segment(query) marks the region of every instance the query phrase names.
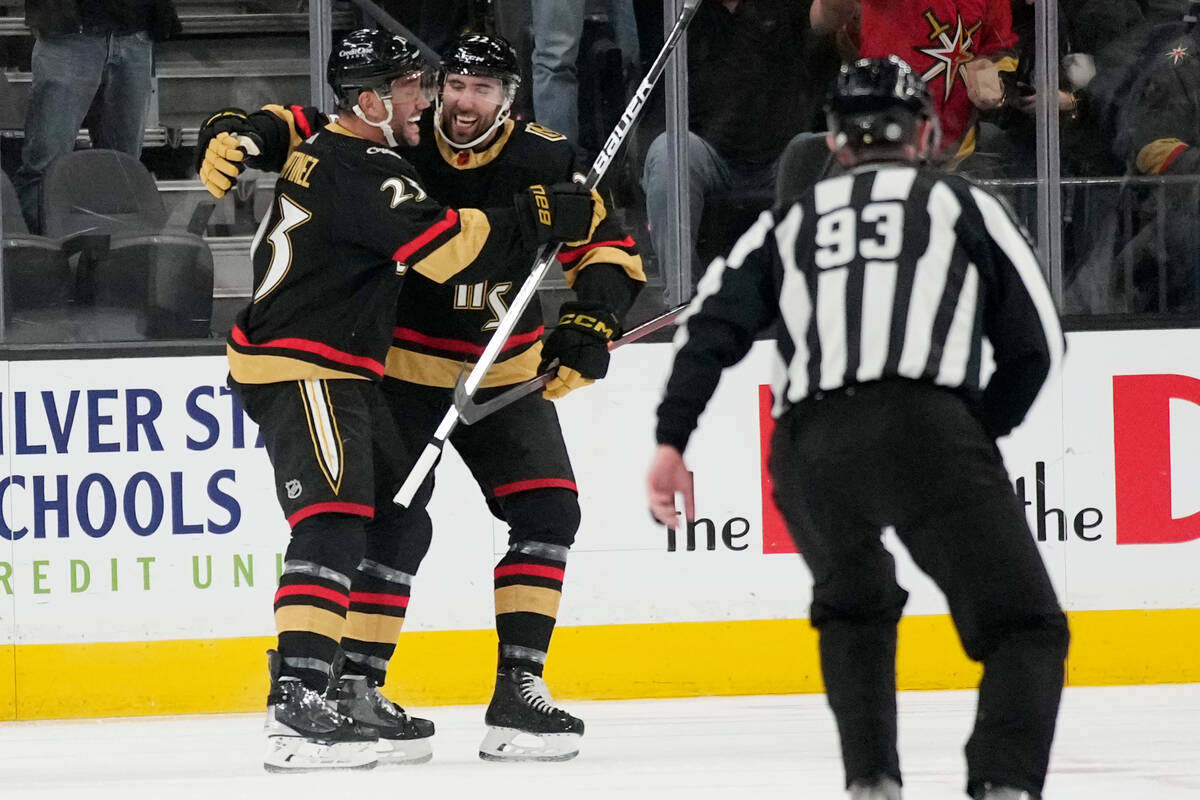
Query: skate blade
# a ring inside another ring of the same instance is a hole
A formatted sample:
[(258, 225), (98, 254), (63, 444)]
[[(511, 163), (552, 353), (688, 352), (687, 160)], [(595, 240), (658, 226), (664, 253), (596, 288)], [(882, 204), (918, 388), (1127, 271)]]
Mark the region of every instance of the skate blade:
[(501, 762), (512, 762), (533, 761), (556, 762), (571, 760), (579, 754), (580, 735), (573, 733), (545, 734), (536, 734), (511, 728), (489, 727), (479, 750), (479, 756), (482, 760)]
[(395, 765), (413, 765), (425, 763), (432, 759), (432, 747), (429, 739), (393, 740), (381, 738), (375, 743), (374, 749), (380, 766)]
[(379, 761), (375, 749), (375, 742), (351, 742), (323, 743), (296, 736), (269, 736), (267, 750), (264, 760), (264, 769), (269, 772), (282, 773), (291, 773), (343, 769), (373, 769)]

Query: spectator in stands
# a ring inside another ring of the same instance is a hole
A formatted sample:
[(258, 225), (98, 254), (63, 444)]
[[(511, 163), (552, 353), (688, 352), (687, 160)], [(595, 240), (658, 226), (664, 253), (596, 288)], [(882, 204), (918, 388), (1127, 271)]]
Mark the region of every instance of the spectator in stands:
[(32, 55), (32, 81), (26, 115), (22, 162), (14, 180), (25, 217), (32, 232), (41, 232), (41, 185), (44, 172), (54, 158), (73, 149), (77, 134), (86, 120), (93, 147), (117, 150), (139, 157), (151, 88), (153, 43), (181, 32), (181, 26), (171, 0), (26, 0), (26, 21), (36, 37)]
[[(1137, 0), (1061, 0), (1056, 5), (1058, 13), (1058, 84), (1059, 136), (1061, 143), (1061, 168), (1064, 176), (1087, 176), (1119, 174), (1121, 164), (1111, 159), (1100, 131), (1092, 97), (1092, 83), (1098, 74), (1129, 60), (1121, 54), (1121, 40), (1144, 22)], [(988, 174), (1008, 178), (1028, 178), (1037, 175), (1035, 118), (1038, 101), (1034, 78), (1036, 65), (1035, 27), (1036, 14), (1033, 0), (1011, 0), (1013, 29), (1018, 39), (1018, 63), (1011, 82), (1017, 92), (1006, 101), (1003, 113), (995, 115), (981, 125), (981, 147), (965, 170), (977, 175)], [(995, 165), (990, 170), (980, 164), (977, 157), (984, 156)]]
[(942, 145), (938, 161), (952, 168), (975, 149), (978, 112), (998, 109), (1007, 101), (1018, 100), (1013, 76), (1017, 63), (1009, 0), (813, 0), (811, 18), (814, 30), (838, 32), (843, 39), (857, 44), (859, 57), (875, 58), (895, 54), (911, 64), (931, 88), (942, 131)]
[[(815, 36), (809, 26), (809, 3), (798, 0), (702, 0), (687, 32), (689, 129), (686, 168), (693, 251), (690, 255), (692, 286), (702, 273), (694, 251), (705, 200), (715, 193), (752, 189), (774, 192), (777, 162), (785, 146), (794, 135), (823, 128), (822, 98), (839, 64), (831, 36)], [(668, 188), (673, 181), (668, 162), (668, 141), (664, 133), (651, 143), (644, 162), (641, 184), (645, 194), (650, 235), (666, 282), (667, 303), (691, 294), (676, 284), (676, 269), (661, 262), (667, 236)]]
[[(1126, 173), (1136, 178), (1123, 187), (1117, 210), (1094, 235), (1095, 247), (1066, 288), (1067, 311), (1098, 313), (1127, 312), (1160, 312), (1193, 315), (1200, 313), (1200, 28), (1200, 2), (1189, 2), (1181, 20), (1155, 26), (1142, 36), (1137, 53), (1104, 88), (1097, 99), (1102, 109), (1105, 136), (1115, 158), (1128, 165)], [(1123, 212), (1132, 212), (1133, 230), (1123, 231), (1117, 224)]]
[[(539, 124), (563, 134), (571, 141), (579, 141), (580, 128), (579, 111), (579, 84), (577, 66), (587, 4), (586, 0), (530, 0), (533, 38), (532, 66), (534, 118)], [(638, 57), (638, 34), (631, 0), (607, 0), (608, 17), (626, 74), (630, 73)]]

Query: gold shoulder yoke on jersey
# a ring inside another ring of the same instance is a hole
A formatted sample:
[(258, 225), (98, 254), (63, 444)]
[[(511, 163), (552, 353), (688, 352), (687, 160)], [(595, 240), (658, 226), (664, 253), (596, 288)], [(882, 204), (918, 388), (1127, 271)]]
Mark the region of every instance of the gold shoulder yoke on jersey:
[(344, 127), (335, 121), (330, 121), (323, 127), (331, 132), (355, 138), (364, 138)]
[(435, 131), (434, 138), (439, 151), (446, 163), (459, 170), (467, 170), (481, 167), (493, 161), (499, 156), (515, 129), (515, 120), (507, 119), (499, 131), (498, 135), (491, 145), (484, 150), (478, 151), (470, 149), (458, 150), (449, 145), (441, 131)]

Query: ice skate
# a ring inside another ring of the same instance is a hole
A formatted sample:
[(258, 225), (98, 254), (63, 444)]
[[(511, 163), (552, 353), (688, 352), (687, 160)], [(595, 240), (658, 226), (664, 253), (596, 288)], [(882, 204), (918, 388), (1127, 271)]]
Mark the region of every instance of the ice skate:
[(995, 786), (991, 784), (984, 784), (975, 796), (976, 800), (1040, 800), (1039, 796), (1031, 794), (1026, 791), (1006, 786)]
[(884, 776), (870, 781), (858, 780), (852, 782), (849, 788), (849, 800), (901, 800), (901, 789), (899, 784), (891, 778)]
[(279, 656), (271, 650), (269, 656), (272, 684), (269, 696), (265, 726), (268, 742), (263, 768), (272, 772), (285, 772), (339, 769), (369, 769), (374, 767), (379, 759), (374, 749), (378, 738), (373, 729), (360, 727), (336, 710), (323, 694), (304, 686), (299, 679), (279, 676)]
[(522, 668), (512, 667), (499, 670), (494, 694), (485, 716), (488, 729), (479, 751), (480, 759), (496, 761), (566, 761), (578, 755), (580, 740), (584, 732), (584, 722), (555, 706), (542, 678)]
[(410, 716), (400, 707), (384, 696), (376, 684), (362, 676), (342, 676), (337, 683), (337, 708), (340, 713), (352, 719), (361, 727), (373, 730), (379, 738), (375, 748), (380, 764), (415, 764), (427, 762), (432, 758), (431, 739), (434, 733), (434, 724), (430, 720)]

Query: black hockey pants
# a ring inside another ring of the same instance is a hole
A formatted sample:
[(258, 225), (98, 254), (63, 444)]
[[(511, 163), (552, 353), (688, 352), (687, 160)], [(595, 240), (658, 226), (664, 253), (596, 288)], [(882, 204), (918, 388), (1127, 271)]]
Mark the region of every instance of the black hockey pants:
[(1063, 685), (1068, 626), (996, 446), (959, 396), (927, 383), (889, 380), (837, 391), (801, 402), (778, 421), (770, 462), (776, 502), (814, 578), (811, 622), (819, 631), (821, 664), (829, 702), (838, 724), (847, 782), (883, 775), (901, 779), (896, 744), (895, 660), (896, 626), (908, 594), (896, 583), (893, 559), (881, 543), (881, 528), (892, 525), (915, 562), (943, 591), (966, 654), (984, 665), (974, 730), (966, 746), (969, 792), (987, 781), (1041, 794)]

